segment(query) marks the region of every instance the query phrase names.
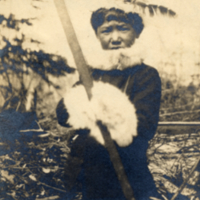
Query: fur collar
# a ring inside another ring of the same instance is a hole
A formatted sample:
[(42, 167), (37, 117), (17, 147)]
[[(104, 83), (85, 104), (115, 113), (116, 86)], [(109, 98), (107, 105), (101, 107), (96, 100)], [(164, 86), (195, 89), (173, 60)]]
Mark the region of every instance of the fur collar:
[(138, 65), (142, 63), (145, 57), (145, 52), (141, 40), (137, 39), (135, 42), (130, 48), (121, 49), (113, 50), (103, 50), (100, 45), (100, 43), (96, 48), (90, 49), (88, 47), (86, 51), (84, 51), (84, 55), (88, 64), (91, 68), (97, 69), (108, 70), (117, 69), (122, 70), (126, 68), (131, 67)]

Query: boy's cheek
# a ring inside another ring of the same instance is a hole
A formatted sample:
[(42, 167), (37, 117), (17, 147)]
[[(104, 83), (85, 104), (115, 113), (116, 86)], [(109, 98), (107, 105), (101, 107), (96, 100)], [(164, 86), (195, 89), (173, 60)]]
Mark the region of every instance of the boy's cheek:
[(109, 45), (109, 39), (110, 41), (109, 36), (110, 35), (102, 35), (98, 36), (98, 39), (101, 44), (101, 45), (103, 49), (108, 49)]
[(102, 48), (104, 49), (108, 49), (109, 45), (109, 41), (105, 38), (101, 41)]

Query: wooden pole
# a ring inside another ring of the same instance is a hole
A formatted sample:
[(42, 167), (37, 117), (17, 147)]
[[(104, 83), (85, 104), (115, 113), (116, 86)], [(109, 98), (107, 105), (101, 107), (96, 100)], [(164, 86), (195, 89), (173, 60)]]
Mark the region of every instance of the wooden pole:
[(109, 153), (110, 157), (112, 163), (116, 173), (119, 181), (121, 185), (123, 193), (127, 200), (135, 200), (133, 192), (128, 180), (128, 179), (125, 173), (121, 159), (119, 155), (116, 147), (112, 140), (109, 132), (107, 128), (101, 121), (97, 121), (97, 125), (98, 125), (100, 129), (102, 134), (105, 141), (105, 146)]
[[(92, 97), (91, 89), (93, 85), (93, 82), (91, 77), (90, 76), (89, 71), (77, 38), (72, 24), (65, 4), (64, 0), (54, 0), (57, 10), (59, 16), (62, 24), (71, 50), (80, 76), (86, 91), (89, 99), (93, 98)], [(97, 124), (98, 125), (100, 129), (106, 145), (106, 149), (107, 149), (111, 160), (113, 165), (119, 181), (122, 188), (123, 193), (127, 200), (135, 200), (132, 189), (129, 183), (128, 179), (126, 175), (118, 152), (114, 143), (106, 126), (103, 125), (101, 121), (98, 121)]]
[(80, 46), (77, 38), (72, 24), (66, 7), (64, 0), (54, 0), (55, 6), (56, 4), (57, 11), (63, 27), (68, 42), (73, 55), (76, 66), (80, 76), (81, 80), (82, 81), (89, 99), (91, 99), (92, 96), (91, 89), (93, 85), (93, 83), (91, 77), (90, 77), (88, 68), (85, 60)]

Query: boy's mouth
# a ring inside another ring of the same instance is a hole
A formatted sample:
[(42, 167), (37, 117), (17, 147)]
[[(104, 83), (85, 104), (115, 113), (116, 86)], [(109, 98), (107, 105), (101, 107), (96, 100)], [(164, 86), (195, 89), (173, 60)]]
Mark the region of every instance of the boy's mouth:
[(110, 49), (114, 49), (112, 50), (123, 48), (121, 47), (117, 46), (119, 47), (113, 47)]

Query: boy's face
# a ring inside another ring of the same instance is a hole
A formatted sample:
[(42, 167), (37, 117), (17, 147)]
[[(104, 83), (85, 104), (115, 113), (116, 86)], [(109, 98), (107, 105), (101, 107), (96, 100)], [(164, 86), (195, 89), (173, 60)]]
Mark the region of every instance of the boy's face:
[(102, 24), (102, 25), (98, 27), (97, 32), (97, 38), (99, 39), (103, 49), (107, 50), (123, 48), (129, 47), (134, 43), (136, 36), (136, 34), (134, 30), (131, 25), (124, 22), (120, 22), (115, 20), (114, 20), (107, 22), (107, 21)]

